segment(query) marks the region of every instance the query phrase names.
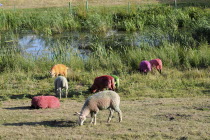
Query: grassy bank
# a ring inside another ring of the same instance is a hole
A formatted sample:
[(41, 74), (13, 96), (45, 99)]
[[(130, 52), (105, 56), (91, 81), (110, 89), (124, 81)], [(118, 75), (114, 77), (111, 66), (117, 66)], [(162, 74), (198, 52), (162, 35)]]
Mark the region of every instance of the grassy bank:
[[(54, 90), (53, 83), (54, 79), (49, 77), (49, 71), (52, 66), (57, 63), (61, 63), (65, 64), (71, 68), (68, 77), (70, 88), (69, 93), (69, 97), (82, 99), (90, 95), (88, 89), (91, 85), (95, 77), (107, 74), (117, 74), (120, 78), (120, 87), (117, 92), (124, 98), (133, 99), (137, 99), (143, 97), (182, 97), (209, 96), (210, 79), (209, 68), (210, 61), (209, 54), (209, 46), (204, 44), (197, 49), (188, 48), (183, 48), (175, 46), (163, 46), (159, 48), (145, 47), (147, 48), (135, 48), (118, 52), (99, 49), (93, 53), (89, 58), (84, 60), (79, 56), (75, 54), (70, 56), (63, 53), (62, 57), (58, 57), (51, 60), (44, 57), (35, 58), (31, 57), (26, 58), (16, 52), (15, 54), (10, 53), (0, 57), (1, 67), (0, 81), (1, 89), (1, 100), (12, 98), (29, 98), (35, 95), (54, 95), (53, 88)], [(162, 58), (164, 67), (162, 75), (154, 71), (146, 75), (141, 75), (137, 70), (139, 64), (141, 60), (150, 60), (154, 58)], [(69, 51), (65, 50), (66, 53), (70, 53)]]
[[(111, 29), (126, 31), (142, 31), (145, 29), (153, 27), (158, 28), (163, 31), (168, 30), (169, 33), (174, 33), (184, 29), (189, 30), (194, 33), (202, 28), (206, 29), (209, 35), (209, 29), (207, 26), (209, 23), (209, 10), (205, 8), (193, 7), (187, 7), (175, 9), (175, 8), (170, 6), (154, 5), (149, 6), (139, 6), (131, 7), (128, 11), (127, 6), (111, 7), (103, 8), (105, 7), (92, 7), (87, 12), (85, 8), (77, 7), (73, 7), (71, 14), (68, 8), (51, 8), (29, 9), (17, 9), (16, 11), (10, 10), (0, 10), (0, 22), (1, 20), (0, 30), (4, 31), (13, 30), (11, 31), (31, 30), (37, 33), (44, 33), (50, 35), (63, 32), (64, 31), (71, 31), (75, 30), (86, 31), (90, 31), (96, 33), (101, 33), (109, 31)], [(208, 35), (202, 34), (205, 38)]]

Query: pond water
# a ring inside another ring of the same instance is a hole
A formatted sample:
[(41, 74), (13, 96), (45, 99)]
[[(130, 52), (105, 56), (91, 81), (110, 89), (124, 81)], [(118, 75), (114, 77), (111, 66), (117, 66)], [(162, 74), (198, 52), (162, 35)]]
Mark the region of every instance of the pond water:
[(122, 32), (112, 31), (114, 30), (110, 31), (105, 34), (98, 35), (96, 34), (92, 34), (88, 32), (72, 32), (64, 33), (52, 36), (47, 36), (37, 35), (33, 33), (28, 32), (19, 34), (12, 38), (9, 39), (16, 40), (15, 43), (16, 47), (20, 48), (22, 52), (38, 57), (49, 55), (50, 56), (54, 55), (58, 50), (62, 48), (67, 50), (71, 50), (70, 53), (75, 53), (82, 57), (86, 59), (91, 52), (93, 46), (112, 47), (113, 49), (117, 49), (120, 47), (129, 47), (133, 46), (137, 47), (141, 47), (141, 45), (146, 43), (150, 46), (158, 46), (163, 40), (167, 40), (167, 38), (162, 35), (156, 34), (155, 33), (151, 34), (151, 32), (144, 33), (134, 32), (132, 33)]

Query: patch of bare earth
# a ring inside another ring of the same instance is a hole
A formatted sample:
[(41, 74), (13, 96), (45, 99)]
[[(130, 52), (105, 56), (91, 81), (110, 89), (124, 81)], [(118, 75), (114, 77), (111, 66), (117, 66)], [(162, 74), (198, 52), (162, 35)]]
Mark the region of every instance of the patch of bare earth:
[(84, 126), (78, 126), (76, 122), (78, 117), (73, 113), (80, 110), (83, 105), (83, 102), (78, 102), (74, 100), (67, 99), (61, 100), (61, 107), (58, 109), (31, 109), (29, 108), (31, 100), (11, 100), (2, 102), (0, 110), (0, 139), (85, 139), (125, 139), (167, 139), (208, 139), (210, 136), (210, 100), (207, 98), (164, 98), (160, 99), (150, 98), (144, 98), (146, 99), (131, 101), (121, 101), (121, 109), (123, 113), (123, 121), (118, 124), (118, 116), (116, 112), (110, 124), (106, 123), (109, 114), (109, 110), (100, 111), (97, 117), (97, 125), (95, 126), (89, 124), (90, 118), (85, 121)]

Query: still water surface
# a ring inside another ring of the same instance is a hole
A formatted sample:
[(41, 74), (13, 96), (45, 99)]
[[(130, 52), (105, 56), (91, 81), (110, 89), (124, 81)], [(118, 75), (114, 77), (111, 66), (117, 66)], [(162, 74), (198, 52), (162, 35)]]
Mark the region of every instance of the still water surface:
[(133, 46), (137, 47), (141, 47), (141, 45), (146, 44), (150, 46), (158, 46), (162, 41), (167, 40), (168, 40), (164, 35), (154, 34), (156, 33), (151, 34), (151, 32), (143, 33), (135, 32), (131, 33), (123, 32), (112, 31), (114, 30), (107, 32), (106, 34), (100, 35), (92, 34), (88, 32), (72, 32), (64, 33), (52, 36), (44, 36), (31, 33), (23, 33), (16, 35), (15, 41), (18, 48), (20, 48), (22, 52), (38, 57), (49, 55), (49, 56), (54, 55), (54, 54), (58, 49), (59, 48), (63, 48), (67, 50), (69, 49), (71, 53), (75, 53), (79, 54), (82, 58), (87, 58), (88, 56), (91, 52), (91, 47), (93, 46), (112, 47), (113, 49), (117, 49), (120, 47), (129, 47)]

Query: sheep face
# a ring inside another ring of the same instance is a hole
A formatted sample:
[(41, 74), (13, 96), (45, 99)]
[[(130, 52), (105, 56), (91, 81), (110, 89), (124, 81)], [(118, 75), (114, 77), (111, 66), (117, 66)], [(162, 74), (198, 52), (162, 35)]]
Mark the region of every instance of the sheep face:
[(78, 122), (80, 126), (83, 125), (83, 124), (86, 119), (86, 117), (82, 115), (80, 115), (79, 118)]
[(94, 85), (92, 85), (89, 89), (89, 90), (91, 93), (95, 93), (97, 91), (97, 87)]
[(55, 72), (53, 71), (48, 72), (50, 73), (51, 77), (55, 77)]
[(94, 89), (96, 90), (90, 90), (92, 94), (93, 93), (94, 93), (98, 90)]

